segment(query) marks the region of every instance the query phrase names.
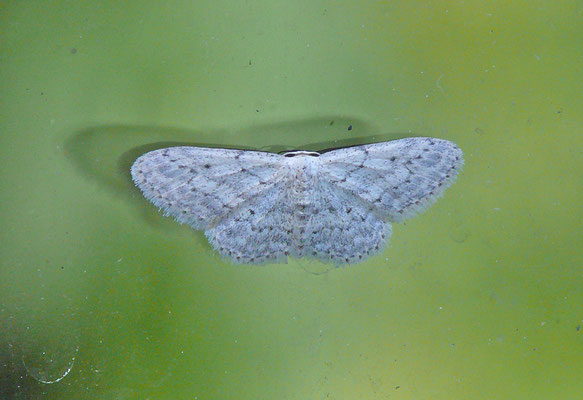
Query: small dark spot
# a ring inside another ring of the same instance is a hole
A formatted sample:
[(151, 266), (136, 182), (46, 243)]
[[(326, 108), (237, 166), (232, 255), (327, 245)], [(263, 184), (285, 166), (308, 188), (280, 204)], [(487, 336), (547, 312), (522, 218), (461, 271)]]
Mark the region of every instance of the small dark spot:
[(349, 258), (345, 258), (345, 261), (348, 262), (349, 262)]
[(289, 252), (288, 251), (284, 251), (284, 255), (287, 256), (289, 255)]
[(420, 204), (420, 202), (421, 201), (417, 200), (415, 202), (416, 205)]
[(391, 158), (390, 156), (390, 161), (395, 161), (396, 159), (395, 155), (394, 157), (393, 155)]
[(393, 186), (394, 191), (395, 190), (399, 189), (399, 187), (397, 186)]
[(383, 234), (381, 234), (381, 238), (384, 239), (386, 238), (386, 236), (383, 232)]
[(241, 257), (240, 256), (236, 256), (236, 260), (240, 260)]
[(406, 179), (405, 182), (405, 183), (409, 183), (407, 184), (411, 183), (410, 179)]
[(249, 261), (251, 262), (254, 262), (255, 260), (255, 258), (253, 257), (252, 258), (251, 257)]
[(348, 209), (347, 207), (346, 214), (350, 214), (350, 213), (352, 210), (353, 209), (349, 207)]
[(247, 172), (247, 169), (245, 168), (241, 168), (240, 172)]
[(256, 112), (259, 112), (259, 109), (256, 109)]
[(395, 390), (401, 389), (400, 388), (400, 386), (395, 386)]
[(421, 155), (418, 155), (414, 158), (417, 159), (421, 159), (422, 158)]
[(316, 250), (315, 252), (314, 250), (312, 253), (313, 256), (316, 256), (317, 254)]
[(427, 152), (431, 149), (427, 148), (424, 148), (423, 151), (425, 152)]
[(351, 131), (353, 129), (352, 125), (349, 125), (348, 127), (348, 131)]
[(250, 59), (248, 62), (249, 67), (250, 66), (252, 65), (252, 61)]
[(249, 213), (252, 215), (256, 214), (255, 213), (255, 211), (251, 209), (250, 208)]
[(210, 169), (211, 165), (210, 167), (210, 163), (209, 165), (208, 163), (204, 165), (204, 168), (209, 169)]
[(359, 259), (362, 259), (363, 258), (361, 254), (358, 255)]
[(330, 127), (331, 126), (335, 124), (333, 123), (336, 121), (332, 120), (329, 122)]
[(379, 203), (383, 200), (381, 199), (383, 198), (379, 197), (375, 199), (374, 202), (375, 203)]
[(329, 205), (328, 210), (330, 213), (335, 213), (336, 211), (336, 209), (334, 207), (330, 206)]
[(344, 178), (342, 178), (339, 182), (343, 183), (346, 182), (346, 181), (347, 180), (345, 176)]
[(576, 327), (576, 331), (580, 331), (581, 329), (581, 325), (579, 325)]
[(71, 54), (75, 54), (77, 53), (77, 49), (75, 48), (71, 48), (70, 51)]
[(195, 192), (196, 190), (197, 189), (193, 187), (192, 189), (191, 187), (191, 192)]
[(377, 245), (379, 244), (375, 245), (375, 250), (379, 250), (379, 245)]
[(444, 177), (449, 178), (450, 178), (450, 175), (448, 174)]

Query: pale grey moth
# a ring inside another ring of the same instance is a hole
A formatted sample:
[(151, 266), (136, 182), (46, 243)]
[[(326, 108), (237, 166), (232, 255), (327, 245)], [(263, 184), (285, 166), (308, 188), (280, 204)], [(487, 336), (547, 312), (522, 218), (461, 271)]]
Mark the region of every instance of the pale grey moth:
[(132, 179), (146, 197), (167, 215), (197, 230), (204, 230), (209, 241), (216, 250), (236, 263), (256, 263), (285, 261), (289, 257), (311, 257), (337, 263), (357, 262), (380, 251), (392, 233), (391, 222), (400, 222), (425, 209), (451, 185), (463, 163), (462, 152), (457, 145), (449, 141), (435, 138), (417, 137), (337, 149), (322, 153), (307, 151), (294, 151), (283, 154), (255, 151), (194, 147), (172, 147), (148, 152), (137, 159), (131, 168)]

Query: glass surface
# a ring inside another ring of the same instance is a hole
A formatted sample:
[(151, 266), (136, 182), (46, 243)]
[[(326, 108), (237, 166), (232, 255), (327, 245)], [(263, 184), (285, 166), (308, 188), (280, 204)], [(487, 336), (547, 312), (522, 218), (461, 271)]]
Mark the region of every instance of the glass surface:
[[(576, 399), (583, 393), (583, 282), (582, 229), (583, 61), (583, 8), (578, 1), (278, 1), (76, 1), (5, 1), (0, 12), (0, 399), (526, 399)], [(292, 259), (286, 264), (236, 267), (213, 251), (203, 234), (163, 217), (132, 185), (128, 167), (143, 151), (178, 143), (268, 150), (319, 149), (412, 136), (436, 136), (458, 143), (467, 162), (455, 185), (429, 210), (403, 224), (396, 224), (387, 250), (363, 263), (330, 270), (318, 261)]]

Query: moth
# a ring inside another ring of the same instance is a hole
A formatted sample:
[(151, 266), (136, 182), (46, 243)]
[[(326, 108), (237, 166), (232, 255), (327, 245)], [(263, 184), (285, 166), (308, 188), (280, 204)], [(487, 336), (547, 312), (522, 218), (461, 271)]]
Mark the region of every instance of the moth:
[(205, 232), (210, 243), (219, 253), (237, 263), (251, 264), (286, 261), (288, 257), (310, 257), (337, 264), (358, 262), (380, 251), (386, 244), (392, 233), (391, 222), (400, 222), (422, 211), (435, 201), (454, 180), (463, 164), (462, 150), (452, 142), (436, 138), (415, 137), (337, 149), (322, 153), (310, 151), (293, 151), (282, 154), (257, 151), (180, 146), (151, 151), (139, 157), (131, 167), (133, 181), (148, 200), (180, 223)]

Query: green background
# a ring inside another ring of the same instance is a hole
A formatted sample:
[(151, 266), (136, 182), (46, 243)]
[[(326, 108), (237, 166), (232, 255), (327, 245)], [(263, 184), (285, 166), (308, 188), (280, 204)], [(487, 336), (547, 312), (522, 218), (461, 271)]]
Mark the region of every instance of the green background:
[[(582, 246), (583, 2), (574, 1), (432, 1), (211, 0), (205, 1), (3, 1), (0, 11), (0, 398), (14, 399), (580, 399), (583, 392), (583, 267)], [(203, 235), (161, 216), (133, 186), (127, 169), (139, 154), (164, 144), (185, 143), (270, 150), (317, 148), (394, 139), (410, 135), (438, 137), (454, 141), (464, 150), (466, 164), (456, 184), (427, 212), (395, 227), (388, 249), (363, 263), (331, 270), (314, 261), (292, 259), (286, 264), (235, 267), (214, 252)]]

